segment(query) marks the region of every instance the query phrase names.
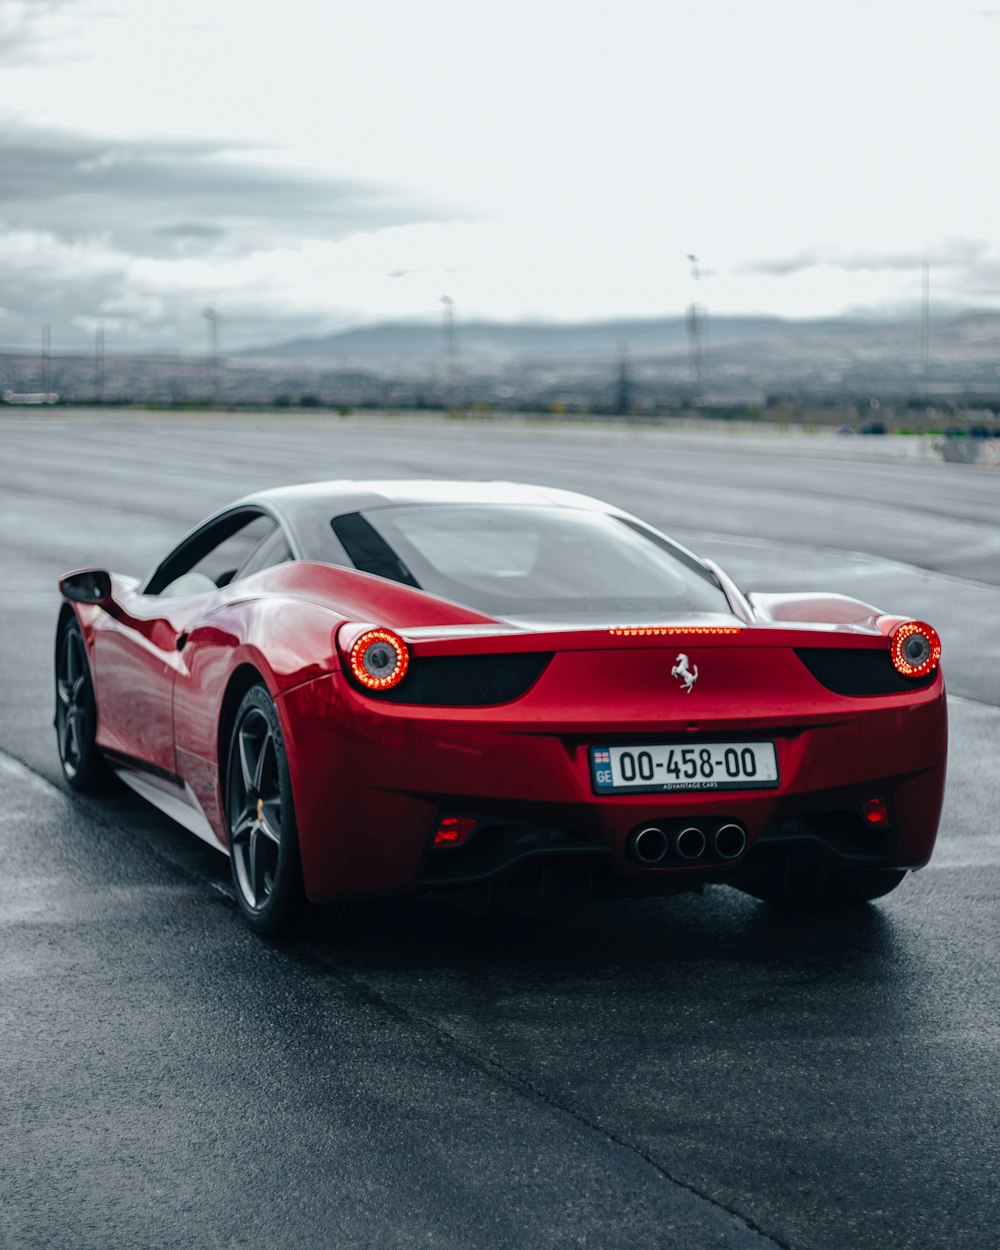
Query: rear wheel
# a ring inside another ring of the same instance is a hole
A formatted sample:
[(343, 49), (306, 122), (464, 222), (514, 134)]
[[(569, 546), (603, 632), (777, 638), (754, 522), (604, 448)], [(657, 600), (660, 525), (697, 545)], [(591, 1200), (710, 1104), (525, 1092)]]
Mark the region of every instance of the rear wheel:
[(113, 775), (96, 744), (97, 712), (93, 684), (82, 631), (75, 618), (70, 618), (63, 625), (57, 637), (55, 671), (55, 725), (59, 755), (63, 775), (68, 785), (76, 791), (94, 793), (109, 789)]
[(282, 735), (275, 705), (265, 688), (257, 684), (248, 691), (238, 709), (231, 736), (227, 772), (227, 809), (232, 876), (239, 905), (249, 926), (260, 934), (275, 935), (286, 931), (303, 911), (305, 904), (291, 785)]

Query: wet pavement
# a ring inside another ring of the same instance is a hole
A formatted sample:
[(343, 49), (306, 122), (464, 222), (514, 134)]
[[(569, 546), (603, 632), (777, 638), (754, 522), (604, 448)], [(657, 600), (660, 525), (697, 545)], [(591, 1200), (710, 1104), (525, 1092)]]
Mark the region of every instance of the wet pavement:
[[(782, 1247), (822, 1250), (988, 1250), (1000, 1246), (1000, 959), (1000, 832), (996, 824), (1000, 702), (995, 623), (1000, 615), (1000, 473), (974, 466), (813, 457), (796, 444), (686, 444), (660, 433), (326, 419), (55, 414), (0, 418), (0, 795), (0, 1247), (213, 1246)], [(375, 927), (348, 938), (317, 929), (289, 945), (264, 943), (245, 932), (228, 895), (226, 861), (127, 793), (102, 801), (72, 797), (61, 787), (51, 725), (51, 652), (58, 573), (91, 562), (138, 575), (207, 511), (259, 486), (337, 476), (501, 476), (585, 490), (630, 508), (721, 563), (748, 589), (832, 589), (931, 620), (943, 634), (952, 731), (949, 785), (939, 847), (930, 866), (876, 905), (838, 914), (784, 916), (722, 887), (670, 900), (602, 904), (530, 918), (470, 921), (427, 903), (393, 903)]]

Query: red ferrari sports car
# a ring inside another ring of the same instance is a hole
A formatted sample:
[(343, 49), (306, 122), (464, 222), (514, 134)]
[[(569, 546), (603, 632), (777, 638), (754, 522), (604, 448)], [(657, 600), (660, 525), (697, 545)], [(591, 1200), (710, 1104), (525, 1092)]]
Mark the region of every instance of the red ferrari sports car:
[(612, 895), (671, 893), (724, 883), (771, 901), (852, 903), (882, 896), (930, 858), (939, 821), (946, 764), (946, 704), (935, 629), (839, 595), (744, 594), (724, 572), (630, 514), (586, 496), (544, 487), (491, 482), (336, 482), (280, 488), (242, 499), (196, 527), (141, 581), (91, 568), (64, 576), (56, 645), (56, 732), (64, 775), (72, 788), (96, 790), (111, 772), (230, 857), (236, 897), (252, 928), (276, 934), (305, 906), (419, 892), (461, 894), (463, 905), (551, 889)]

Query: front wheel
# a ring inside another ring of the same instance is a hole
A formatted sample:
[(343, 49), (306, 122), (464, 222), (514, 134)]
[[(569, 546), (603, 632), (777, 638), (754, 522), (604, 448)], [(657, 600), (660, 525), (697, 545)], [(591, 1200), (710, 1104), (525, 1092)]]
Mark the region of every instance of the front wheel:
[(262, 935), (276, 935), (286, 931), (305, 908), (293, 799), (287, 761), (277, 711), (265, 687), (256, 685), (246, 693), (238, 710), (231, 735), (227, 772), (227, 812), (232, 876), (238, 903), (249, 926)]

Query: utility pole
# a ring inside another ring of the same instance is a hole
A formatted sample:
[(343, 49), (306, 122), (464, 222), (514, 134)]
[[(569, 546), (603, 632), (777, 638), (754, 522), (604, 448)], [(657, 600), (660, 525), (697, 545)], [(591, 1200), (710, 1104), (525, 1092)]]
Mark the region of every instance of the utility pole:
[(930, 263), (927, 258), (922, 263), (922, 310), (921, 333), (921, 354), (923, 374), (925, 383), (929, 382), (930, 370)]
[(50, 356), (51, 328), (49, 324), (44, 324), (42, 328), (41, 367), (42, 380), (41, 389), (44, 394), (48, 394), (50, 390)]
[(104, 400), (105, 374), (105, 339), (103, 326), (98, 326), (95, 331), (94, 379), (95, 399), (98, 404), (103, 404)]
[(629, 368), (628, 350), (626, 344), (619, 344), (619, 350), (618, 371), (616, 393), (615, 411), (619, 415), (625, 416), (631, 414), (633, 403), (633, 391)]
[(689, 305), (687, 311), (687, 324), (689, 351), (689, 375), (695, 395), (700, 395), (703, 389), (705, 370), (703, 343), (704, 330), (707, 317), (707, 310), (697, 297), (698, 287), (702, 274), (697, 256), (687, 253), (687, 258), (691, 265), (691, 274), (695, 283), (695, 298)]
[(454, 302), (450, 296), (445, 295), (440, 297), (443, 308), (443, 346), (445, 370), (445, 409), (450, 410), (454, 403), (455, 369), (456, 340), (455, 331), (455, 315)]
[(211, 398), (212, 403), (217, 402), (219, 385), (218, 370), (219, 361), (218, 352), (218, 313), (211, 307), (205, 307), (202, 312), (207, 322), (208, 338), (208, 364)]

